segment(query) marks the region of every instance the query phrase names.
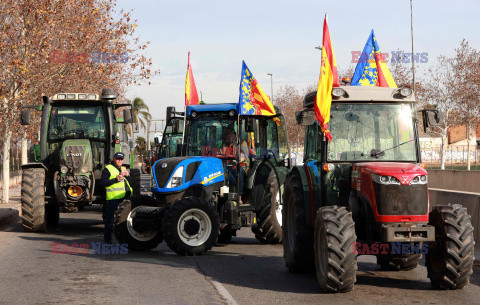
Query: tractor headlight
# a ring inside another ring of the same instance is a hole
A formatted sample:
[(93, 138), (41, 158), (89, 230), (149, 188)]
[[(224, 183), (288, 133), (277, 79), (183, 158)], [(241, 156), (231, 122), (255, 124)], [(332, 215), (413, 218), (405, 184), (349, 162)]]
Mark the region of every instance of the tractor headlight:
[(60, 168), (60, 172), (63, 174), (66, 174), (68, 171), (68, 167), (62, 165)]
[(388, 184), (386, 185), (395, 184), (400, 184), (400, 181), (396, 178), (392, 176), (384, 176), (380, 175), (372, 174), (372, 180), (377, 183), (382, 184)]
[(88, 167), (84, 165), (81, 167), (81, 173), (87, 173), (88, 171)]
[(412, 179), (411, 184), (426, 184), (428, 183), (428, 179), (427, 175), (420, 175), (422, 176), (418, 176)]
[(167, 185), (167, 188), (173, 188), (178, 187), (182, 185), (183, 176), (184, 166), (180, 166), (180, 167), (176, 169), (169, 181)]

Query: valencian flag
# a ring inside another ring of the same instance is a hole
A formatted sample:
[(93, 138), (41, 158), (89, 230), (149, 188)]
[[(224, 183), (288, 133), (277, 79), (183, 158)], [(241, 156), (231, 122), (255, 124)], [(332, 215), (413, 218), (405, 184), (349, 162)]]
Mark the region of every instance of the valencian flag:
[(239, 105), (240, 103), (240, 114), (245, 115), (264, 115), (268, 116), (275, 115), (276, 113), (272, 103), (271, 103), (270, 99), (265, 93), (243, 60), (242, 63), (242, 69), (240, 86), (239, 91), (240, 89)]
[(199, 104), (198, 94), (196, 88), (192, 71), (190, 64), (190, 51), (188, 54), (188, 64), (186, 77), (185, 84), (185, 106)]
[(374, 34), (373, 28), (358, 62), (352, 79), (351, 85), (362, 86), (367, 86), (390, 87), (396, 88), (397, 86), (380, 51), (379, 46)]
[(337, 67), (327, 22), (327, 16), (325, 16), (323, 31), (323, 40), (321, 64), (320, 76), (319, 78), (317, 92), (314, 107), (316, 118), (322, 131), (325, 135), (327, 139), (331, 141), (332, 137), (328, 129), (328, 125), (330, 118), (330, 111), (332, 99), (332, 88), (339, 86)]

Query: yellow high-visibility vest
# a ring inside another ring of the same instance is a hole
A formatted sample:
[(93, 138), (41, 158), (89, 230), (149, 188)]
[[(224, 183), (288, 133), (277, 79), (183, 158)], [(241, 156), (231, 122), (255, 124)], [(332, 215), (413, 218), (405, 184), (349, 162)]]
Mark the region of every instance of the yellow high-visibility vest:
[[(123, 180), (125, 181), (120, 181), (113, 184), (109, 186), (105, 187), (106, 191), (106, 200), (122, 199), (125, 197), (126, 193), (125, 184), (127, 185), (130, 190), (130, 194), (133, 194), (133, 191), (127, 179)], [(109, 180), (114, 179), (116, 179), (120, 172), (116, 167), (110, 164), (108, 164), (105, 168), (109, 171), (110, 175)]]

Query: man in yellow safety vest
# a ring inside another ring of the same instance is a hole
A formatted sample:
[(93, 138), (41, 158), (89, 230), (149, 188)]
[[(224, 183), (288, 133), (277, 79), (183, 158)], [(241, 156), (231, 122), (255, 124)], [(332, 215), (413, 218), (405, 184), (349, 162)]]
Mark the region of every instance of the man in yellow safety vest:
[(105, 219), (104, 240), (107, 244), (112, 242), (112, 231), (114, 214), (119, 204), (126, 198), (130, 197), (132, 193), (131, 181), (129, 173), (126, 168), (122, 166), (124, 158), (124, 154), (120, 152), (115, 153), (113, 161), (109, 164), (105, 166), (105, 168), (102, 172), (101, 181), (101, 185), (105, 187), (107, 204), (106, 215)]

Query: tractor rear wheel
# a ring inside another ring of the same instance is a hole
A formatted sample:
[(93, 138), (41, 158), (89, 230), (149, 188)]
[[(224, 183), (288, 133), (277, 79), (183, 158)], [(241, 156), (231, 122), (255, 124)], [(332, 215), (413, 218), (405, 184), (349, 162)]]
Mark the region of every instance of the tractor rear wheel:
[(356, 237), (352, 215), (345, 207), (329, 206), (318, 209), (315, 225), (315, 238), (314, 242), (316, 271), (318, 281), (321, 287), (324, 292), (347, 292), (352, 290), (356, 281), (356, 273), (357, 267), (356, 254), (353, 248), (356, 241)]
[(396, 271), (406, 271), (411, 270), (417, 267), (419, 261), (422, 255), (420, 254), (396, 255), (387, 254), (385, 255), (377, 255), (377, 262), (380, 266), (381, 270)]
[(163, 238), (160, 223), (157, 228), (153, 228), (146, 230), (137, 230), (133, 224), (134, 217), (139, 208), (147, 206), (148, 202), (151, 200), (149, 196), (142, 196), (140, 197), (135, 197), (123, 201), (118, 207), (114, 216), (114, 224), (113, 231), (118, 242), (128, 244), (128, 249), (135, 251), (144, 251), (152, 249), (158, 246), (158, 244), (162, 242)]
[(435, 206), (429, 215), (429, 224), (435, 226), (435, 242), (429, 245), (428, 252), (426, 255), (426, 265), (428, 273), (432, 286), (442, 289), (460, 289), (469, 283), (470, 276), (473, 272), (474, 252), (474, 244), (473, 227), (471, 223), (471, 218), (468, 214), (466, 209), (459, 204)]
[[(256, 238), (263, 243), (274, 244), (282, 242), (282, 204), (279, 186), (279, 183), (274, 171), (271, 171), (265, 187), (261, 208), (256, 213), (258, 223), (258, 227), (252, 228)], [(260, 188), (264, 186), (256, 186)]]
[(23, 229), (27, 232), (42, 232), (46, 231), (47, 220), (45, 210), (45, 170), (42, 168), (28, 168), (22, 170), (21, 197), (22, 215)]
[(139, 169), (131, 169), (130, 172), (132, 183), (131, 188), (132, 186), (133, 193), (132, 195), (136, 197), (139, 197), (141, 194), (141, 174)]
[(170, 249), (180, 255), (191, 256), (202, 255), (212, 248), (218, 238), (219, 224), (219, 217), (213, 206), (203, 199), (196, 197), (187, 197), (177, 201), (169, 207), (165, 213), (163, 225), (163, 231), (165, 240)]
[(282, 225), (284, 257), (286, 265), (290, 272), (315, 271), (313, 240), (314, 234), (313, 229), (306, 224), (305, 200), (301, 178), (298, 172), (294, 171), (288, 175), (285, 184), (285, 191), (283, 199), (283, 216)]

